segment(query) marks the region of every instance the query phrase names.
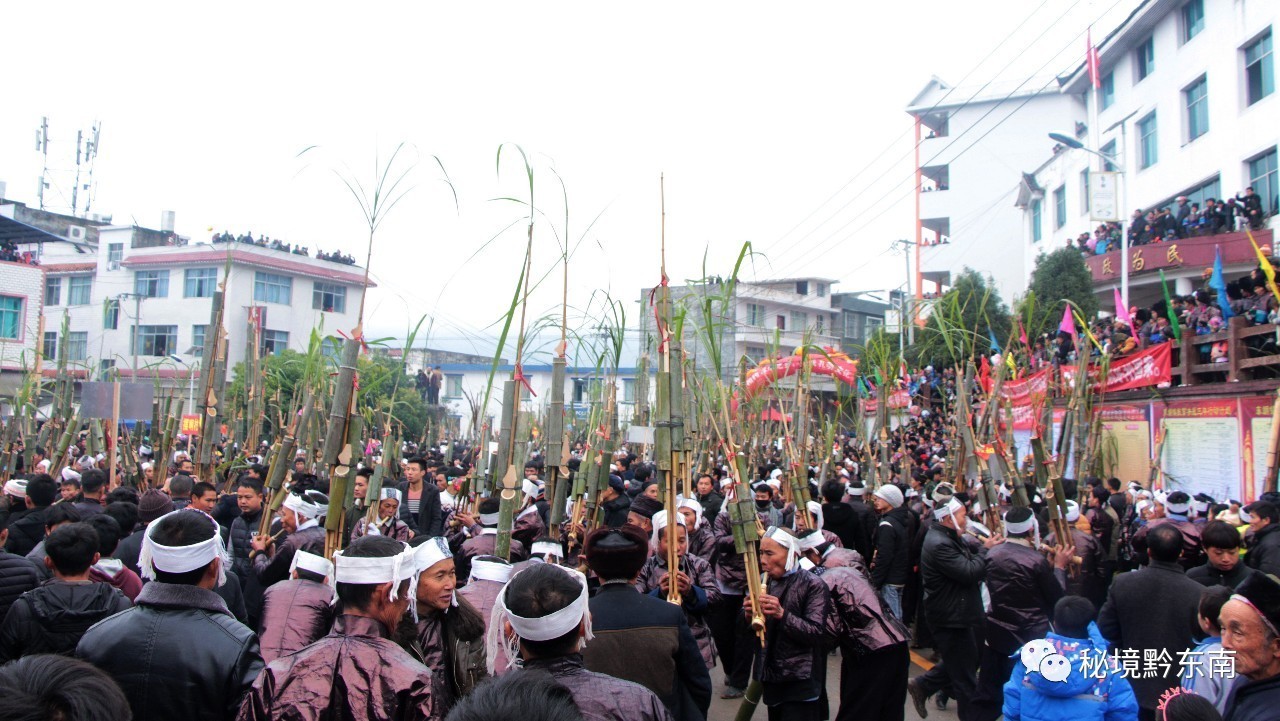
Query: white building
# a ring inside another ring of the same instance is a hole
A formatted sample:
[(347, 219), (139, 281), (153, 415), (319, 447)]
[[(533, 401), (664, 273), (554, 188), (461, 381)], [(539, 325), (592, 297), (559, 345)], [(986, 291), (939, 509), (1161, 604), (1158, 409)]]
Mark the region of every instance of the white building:
[[(172, 215), (167, 216), (160, 231), (53, 214), (12, 202), (0, 204), (0, 215), (10, 227), (22, 229), (17, 246), (37, 259), (45, 275), (41, 296), (45, 325), (40, 344), (47, 358), (56, 358), (60, 344), (65, 344), (69, 359), (80, 377), (92, 378), (114, 366), (126, 377), (170, 379), (179, 389), (199, 377), (201, 357), (211, 315), (213, 291), (225, 280), (225, 324), (228, 334), (228, 369), (245, 359), (251, 312), (260, 317), (262, 353), (276, 353), (288, 348), (305, 352), (313, 328), (329, 335), (354, 329), (365, 282), (362, 268), (245, 243), (192, 243), (172, 232)], [(61, 335), (63, 315), (69, 317), (69, 333)]]
[[(1233, 196), (1251, 185), (1261, 197), (1265, 211), (1274, 214), (1278, 210), (1277, 141), (1280, 136), (1280, 102), (1275, 93), (1273, 35), (1280, 13), (1280, 0), (1148, 0), (1099, 44), (1101, 88), (1098, 93), (1097, 132), (1078, 131), (1067, 118), (1041, 129), (1068, 135), (1116, 160), (1105, 169), (1119, 172), (1120, 214), (1127, 222), (1134, 209), (1173, 208), (1176, 197), (1186, 195), (1191, 203)], [(1033, 261), (1037, 253), (1051, 251), (1095, 227), (1088, 206), (1089, 173), (1098, 172), (1103, 161), (1088, 152), (1057, 146), (1042, 133), (1036, 140), (1041, 150), (1055, 153), (1047, 161), (1031, 163), (1021, 197), (1024, 256)], [(1215, 240), (1195, 240), (1130, 249), (1130, 305), (1148, 305), (1160, 297), (1157, 269), (1163, 269), (1180, 293), (1189, 293), (1204, 267), (1212, 263), (1213, 246), (1221, 246), (1229, 274), (1253, 267), (1252, 251), (1244, 237), (1215, 236)], [(1119, 286), (1120, 262), (1118, 251), (1087, 260), (1105, 309), (1111, 306), (1112, 288)], [(1063, 80), (1062, 92), (1093, 111), (1094, 94), (1085, 66)], [(1266, 230), (1258, 242), (1271, 241)]]
[[(684, 326), (685, 352), (695, 358), (700, 368), (710, 368), (706, 324), (701, 306), (704, 298), (711, 297), (713, 310), (718, 315), (713, 320), (712, 337), (718, 337), (721, 351), (721, 373), (728, 381), (737, 378), (739, 360), (745, 357), (754, 365), (770, 354), (788, 355), (804, 344), (841, 348), (841, 309), (833, 306), (832, 291), (837, 281), (825, 278), (807, 277), (758, 281), (738, 281), (726, 307), (719, 298), (726, 286), (717, 279), (701, 284), (670, 287), (672, 303), (685, 303), (687, 310)], [(652, 289), (641, 290), (641, 338), (655, 334), (653, 313), (649, 306)]]
[(1005, 300), (1023, 291), (1031, 269), (1022, 252), (1023, 216), (1014, 205), (1022, 168), (1038, 166), (1046, 153), (1045, 132), (1071, 127), (1085, 119), (1085, 109), (1078, 97), (1060, 94), (1056, 87), (1044, 87), (1044, 81), (1028, 80), (1020, 88), (1014, 83), (993, 83), (976, 95), (973, 89), (953, 88), (935, 76), (906, 108), (916, 121), (916, 276), (913, 290), (917, 298), (942, 291), (966, 265), (991, 278)]

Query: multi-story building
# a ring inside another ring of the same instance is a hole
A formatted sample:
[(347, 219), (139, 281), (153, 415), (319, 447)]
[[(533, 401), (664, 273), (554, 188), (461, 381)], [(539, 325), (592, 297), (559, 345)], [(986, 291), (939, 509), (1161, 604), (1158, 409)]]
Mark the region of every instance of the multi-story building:
[[(329, 335), (354, 329), (366, 281), (362, 268), (248, 243), (193, 243), (173, 232), (173, 215), (167, 212), (159, 230), (49, 213), (10, 201), (0, 205), (0, 217), (25, 231), (14, 239), (18, 251), (38, 262), (45, 275), (41, 296), (45, 328), (38, 344), (47, 358), (55, 358), (64, 343), (70, 363), (82, 377), (95, 377), (106, 368), (117, 367), (123, 377), (162, 378), (179, 388), (198, 376), (216, 288), (225, 282), (225, 325), (228, 335), (228, 368), (244, 360), (250, 329), (250, 315), (257, 317), (260, 334), (257, 340), (262, 353), (276, 353), (288, 348), (306, 351), (313, 328)], [(63, 317), (68, 318), (68, 332), (62, 333)]]
[(1044, 133), (1085, 121), (1085, 108), (1078, 97), (1059, 93), (1058, 88), (1033, 79), (1016, 83), (994, 82), (980, 92), (950, 86), (935, 76), (906, 108), (915, 120), (916, 276), (912, 287), (917, 298), (941, 292), (966, 265), (989, 277), (1006, 300), (1023, 291), (1031, 269), (1021, 250), (1023, 216), (1013, 204), (1020, 178), (1019, 169), (1037, 165), (1045, 155)]
[[(840, 313), (833, 309), (832, 288), (838, 281), (825, 278), (811, 277), (756, 281), (737, 281), (731, 298), (723, 298), (727, 286), (718, 280), (692, 285), (669, 287), (672, 302), (683, 304), (687, 310), (684, 323), (685, 352), (695, 359), (699, 368), (709, 369), (713, 366), (708, 344), (717, 339), (721, 354), (720, 373), (727, 381), (737, 377), (739, 361), (745, 357), (752, 365), (771, 355), (788, 355), (804, 344), (826, 347), (841, 347)], [(647, 338), (654, 334), (654, 318), (649, 306), (652, 288), (641, 291), (641, 338)], [(709, 324), (705, 318), (703, 308), (708, 297), (714, 316)]]
[[(43, 309), (44, 270), (17, 252), (16, 248), (23, 240), (39, 231), (0, 213), (0, 396), (11, 397), (21, 383), (24, 372), (35, 368), (41, 348), (41, 334)], [(0, 194), (4, 190), (0, 183)]]
[[(1062, 94), (1078, 100), (1096, 120), (1094, 132), (1076, 126), (1068, 117), (1040, 129), (1066, 135), (1112, 160), (1054, 143), (1042, 133), (1036, 142), (1053, 156), (1024, 176), (1020, 196), (1025, 258), (1058, 248), (1099, 225), (1090, 207), (1090, 173), (1116, 172), (1118, 214), (1127, 225), (1134, 211), (1168, 208), (1176, 214), (1178, 196), (1187, 196), (1187, 205), (1234, 196), (1251, 186), (1260, 197), (1271, 228), (1280, 205), (1277, 154), (1280, 102), (1275, 93), (1273, 35), (1280, 16), (1280, 0), (1217, 2), (1210, 0), (1147, 0), (1098, 45), (1100, 87), (1095, 94), (1086, 66), (1062, 80)], [(1242, 233), (1136, 247), (1129, 249), (1130, 305), (1149, 305), (1160, 297), (1158, 270), (1163, 270), (1181, 294), (1189, 293), (1220, 247), (1228, 275), (1242, 274), (1257, 263), (1253, 250)], [(1108, 310), (1123, 269), (1119, 250), (1114, 250), (1087, 258), (1098, 292)], [(1260, 244), (1271, 245), (1270, 230), (1255, 234)]]
[(839, 328), (841, 336), (841, 346), (845, 352), (856, 357), (869, 338), (879, 330), (889, 330), (887, 323), (892, 319), (896, 322), (902, 301), (902, 291), (895, 290), (890, 292), (869, 291), (833, 293), (831, 297), (831, 305), (839, 314)]

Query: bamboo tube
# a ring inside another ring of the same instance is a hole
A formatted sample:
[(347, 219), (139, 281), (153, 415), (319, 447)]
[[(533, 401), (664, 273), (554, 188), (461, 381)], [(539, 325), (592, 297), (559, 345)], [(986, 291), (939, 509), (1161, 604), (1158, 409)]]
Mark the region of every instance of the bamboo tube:
[(1273, 410), (1266, 462), (1266, 471), (1263, 480), (1263, 492), (1273, 492), (1277, 490), (1277, 471), (1280, 464), (1280, 389), (1278, 389), (1276, 398), (1273, 402)]

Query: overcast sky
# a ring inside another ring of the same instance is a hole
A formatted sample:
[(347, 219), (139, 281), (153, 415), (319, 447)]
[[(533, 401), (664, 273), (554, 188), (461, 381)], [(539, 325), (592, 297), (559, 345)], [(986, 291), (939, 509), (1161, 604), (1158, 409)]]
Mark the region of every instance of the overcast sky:
[[(9, 198), (35, 205), (41, 161), (32, 141), (41, 116), (50, 117), (50, 167), (64, 171), (73, 165), (75, 131), (100, 119), (103, 130), (93, 211), (157, 228), (162, 210), (176, 210), (178, 233), (206, 242), (212, 229), (248, 232), (364, 258), (368, 228), (335, 170), (370, 185), (376, 160), (404, 142), (409, 194), (389, 213), (374, 242), (368, 335), (400, 335), (423, 314), (434, 319), (430, 346), (490, 354), (520, 269), (526, 209), (500, 197), (529, 197), (518, 152), (504, 153), (501, 177), (494, 171), (497, 148), (506, 142), (524, 147), (535, 169), (534, 277), (545, 275), (558, 259), (566, 214), (557, 174), (568, 190), (568, 236), (579, 245), (570, 265), (571, 324), (584, 328), (583, 308), (606, 293), (624, 302), (629, 327), (638, 328), (638, 290), (659, 280), (659, 174), (666, 174), (667, 267), (673, 283), (701, 276), (704, 252), (712, 274), (727, 275), (745, 240), (765, 254), (743, 273), (748, 279), (818, 275), (839, 279), (838, 290), (884, 289), (904, 283), (903, 257), (887, 252), (893, 239), (912, 237), (910, 117), (902, 109), (933, 75), (969, 88), (1066, 71), (1084, 55), (1083, 29), (1093, 20), (1100, 40), (1138, 0), (917, 0), (893, 3), (549, 3), (236, 3), (207, 5), (32, 2), (6, 4), (0, 58), (6, 79), (0, 123), (0, 174)], [(529, 304), (533, 316), (559, 311), (559, 274), (540, 287)], [(47, 205), (69, 207), (70, 174), (54, 173)]]

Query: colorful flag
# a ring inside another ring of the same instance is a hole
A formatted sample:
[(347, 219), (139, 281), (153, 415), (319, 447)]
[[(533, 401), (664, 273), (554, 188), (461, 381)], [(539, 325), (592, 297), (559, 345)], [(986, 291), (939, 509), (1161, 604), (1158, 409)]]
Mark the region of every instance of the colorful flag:
[(1101, 88), (1100, 60), (1097, 49), (1093, 44), (1091, 40), (1091, 25), (1087, 32), (1086, 40), (1087, 42), (1087, 70), (1092, 88)]
[(1215, 245), (1215, 258), (1211, 276), (1208, 285), (1212, 288), (1217, 291), (1217, 296), (1222, 316), (1224, 321), (1230, 318), (1234, 315), (1230, 306), (1230, 300), (1226, 291), (1226, 284), (1223, 275), (1223, 268), (1220, 247)]
[(1010, 371), (1010, 378), (1013, 380), (1017, 380), (1017, 368), (1012, 349), (1011, 351), (1005, 354), (1005, 362)]
[(990, 349), (998, 353), (1001, 352), (1001, 348), (994, 334), (993, 330), (989, 327), (988, 331), (990, 343)]
[(1058, 331), (1066, 333), (1075, 338), (1077, 333), (1073, 319), (1070, 305), (1064, 306), (1064, 312), (1062, 320)]
[(1125, 307), (1119, 288), (1114, 289), (1114, 302), (1116, 310), (1116, 319), (1126, 324), (1136, 333), (1132, 316), (1127, 307)]
[(1280, 291), (1278, 291), (1275, 282), (1275, 271), (1272, 265), (1266, 256), (1262, 253), (1253, 236), (1251, 230), (1247, 229), (1245, 230), (1259, 260), (1259, 265), (1267, 279), (1267, 284), (1268, 288), (1277, 299), (1280, 300)]
[(1017, 321), (1021, 341), (1026, 347), (1030, 348), (1029, 340), (1024, 327), (1022, 323), (1020, 317)]
[(1167, 286), (1167, 282), (1162, 269), (1159, 272), (1164, 300), (1166, 305), (1166, 311), (1170, 325), (1170, 329), (1175, 341), (1181, 341), (1181, 332), (1180, 327), (1171, 299)]

